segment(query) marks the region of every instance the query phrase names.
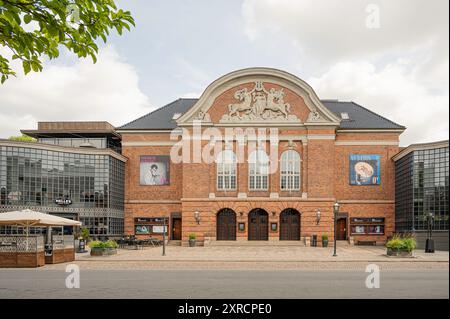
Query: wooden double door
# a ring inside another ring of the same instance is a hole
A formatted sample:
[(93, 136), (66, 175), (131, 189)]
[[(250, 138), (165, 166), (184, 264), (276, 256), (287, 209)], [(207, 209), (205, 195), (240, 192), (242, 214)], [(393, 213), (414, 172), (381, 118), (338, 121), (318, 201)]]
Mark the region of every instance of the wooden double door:
[(248, 240), (268, 240), (268, 232), (269, 228), (268, 223), (268, 214), (265, 210), (261, 209), (254, 209), (249, 213), (248, 218)]
[(223, 209), (217, 213), (217, 227), (216, 240), (236, 240), (236, 213), (231, 209)]
[(280, 215), (280, 240), (300, 240), (300, 214), (297, 210), (293, 209), (287, 209), (282, 211)]

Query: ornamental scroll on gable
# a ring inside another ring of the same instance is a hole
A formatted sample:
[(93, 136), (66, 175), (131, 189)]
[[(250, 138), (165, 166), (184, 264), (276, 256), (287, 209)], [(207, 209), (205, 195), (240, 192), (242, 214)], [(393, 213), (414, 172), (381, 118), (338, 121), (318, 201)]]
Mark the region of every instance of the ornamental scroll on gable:
[(225, 123), (229, 122), (233, 123), (238, 122), (265, 121), (280, 122), (300, 122), (296, 115), (291, 114), (291, 107), (289, 103), (284, 102), (284, 98), (285, 94), (283, 89), (277, 90), (274, 88), (265, 89), (261, 81), (256, 81), (253, 89), (249, 91), (246, 87), (235, 92), (234, 97), (237, 101), (237, 102), (228, 105), (228, 114), (223, 115), (220, 122)]

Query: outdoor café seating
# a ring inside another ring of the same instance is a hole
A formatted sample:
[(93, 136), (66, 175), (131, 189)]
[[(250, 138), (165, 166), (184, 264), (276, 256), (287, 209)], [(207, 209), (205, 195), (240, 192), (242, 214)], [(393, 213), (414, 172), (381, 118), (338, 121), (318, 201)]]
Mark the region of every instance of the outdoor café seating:
[(119, 246), (119, 248), (126, 249), (142, 249), (145, 247), (155, 247), (159, 246), (163, 244), (162, 240), (160, 240), (156, 238), (138, 239), (134, 236), (127, 236), (129, 237), (124, 237), (116, 241)]
[[(27, 210), (0, 213), (0, 225), (19, 226), (26, 228), (24, 234), (14, 234), (0, 235), (0, 268), (4, 268), (15, 267), (19, 268), (24, 267), (39, 267), (48, 264), (67, 262), (75, 260), (75, 248), (73, 235), (63, 235), (63, 231), (57, 235), (52, 235), (50, 228), (56, 227), (73, 226), (81, 226), (80, 222), (26, 209)], [(30, 235), (30, 227), (34, 227), (47, 228), (46, 237), (42, 234), (38, 235), (34, 234)]]

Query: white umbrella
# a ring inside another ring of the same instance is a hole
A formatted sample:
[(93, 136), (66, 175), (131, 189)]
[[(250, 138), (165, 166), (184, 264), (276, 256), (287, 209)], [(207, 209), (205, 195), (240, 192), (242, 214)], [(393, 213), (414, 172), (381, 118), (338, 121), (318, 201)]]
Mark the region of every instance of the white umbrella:
[(23, 210), (0, 213), (0, 225), (18, 225), (26, 227), (27, 244), (27, 248), (28, 246), (29, 227), (32, 226), (40, 227), (57, 226), (80, 226), (83, 224), (81, 222), (68, 219), (27, 209)]

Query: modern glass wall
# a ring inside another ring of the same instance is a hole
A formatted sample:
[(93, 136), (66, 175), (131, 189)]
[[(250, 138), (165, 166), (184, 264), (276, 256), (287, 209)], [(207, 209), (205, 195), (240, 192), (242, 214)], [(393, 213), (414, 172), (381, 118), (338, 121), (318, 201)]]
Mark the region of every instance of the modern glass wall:
[(449, 230), (449, 208), (448, 204), (449, 188), (449, 151), (448, 147), (414, 151), (402, 158), (396, 162), (396, 231), (427, 231), (427, 217), (428, 213), (434, 214), (434, 230)]
[[(46, 211), (58, 210), (62, 203), (79, 215), (81, 221), (90, 228), (92, 234), (123, 234), (123, 218), (117, 218), (117, 212), (124, 214), (124, 163), (109, 155), (103, 155), (81, 154), (24, 147), (0, 146), (0, 206), (5, 207), (46, 207)], [(116, 212), (110, 216), (110, 212)], [(85, 218), (94, 215), (93, 217)]]
[(88, 138), (58, 138), (53, 137), (49, 138), (39, 138), (37, 142), (41, 143), (66, 147), (79, 147), (90, 143), (93, 147), (102, 149), (109, 148), (121, 154), (121, 149), (120, 142), (107, 137), (95, 138), (90, 137)]

